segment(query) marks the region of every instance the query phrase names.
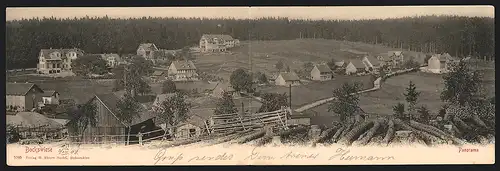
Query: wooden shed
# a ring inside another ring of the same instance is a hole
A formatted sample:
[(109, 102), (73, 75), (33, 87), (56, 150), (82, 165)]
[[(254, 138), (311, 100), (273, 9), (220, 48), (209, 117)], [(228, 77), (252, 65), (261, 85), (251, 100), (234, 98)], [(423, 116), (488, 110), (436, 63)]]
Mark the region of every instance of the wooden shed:
[[(119, 98), (115, 94), (111, 93), (109, 94), (97, 94), (87, 103), (94, 103), (97, 109), (96, 122), (97, 120), (96, 127), (89, 126), (81, 136), (80, 141), (87, 143), (94, 143), (113, 142), (121, 144), (127, 143), (127, 139), (132, 144), (137, 143), (138, 138), (136, 135), (140, 132), (142, 133), (160, 129), (162, 128), (155, 126), (154, 119), (155, 117), (153, 112), (141, 107), (138, 117), (133, 118), (130, 124), (119, 119), (117, 105)], [(153, 135), (144, 135), (143, 139), (145, 139), (164, 134), (165, 133), (157, 133)], [(69, 128), (69, 132), (74, 136), (77, 133), (71, 128)]]

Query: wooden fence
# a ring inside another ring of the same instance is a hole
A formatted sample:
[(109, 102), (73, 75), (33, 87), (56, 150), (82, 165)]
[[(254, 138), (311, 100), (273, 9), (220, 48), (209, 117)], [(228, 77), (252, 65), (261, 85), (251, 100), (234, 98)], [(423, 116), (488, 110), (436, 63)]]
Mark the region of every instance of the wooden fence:
[(212, 119), (215, 124), (211, 126), (210, 131), (212, 133), (222, 133), (236, 130), (241, 129), (246, 129), (251, 128), (268, 126), (275, 127), (277, 126), (286, 129), (287, 127), (287, 121), (292, 111), (288, 108), (283, 107), (279, 110), (270, 112), (258, 113), (252, 113), (254, 114), (247, 113), (243, 114), (239, 113), (226, 114), (213, 116)]
[[(279, 110), (270, 112), (256, 113), (247, 113), (245, 114), (237, 113), (217, 115), (212, 117), (214, 124), (210, 125), (205, 128), (202, 128), (205, 133), (195, 138), (205, 137), (205, 139), (210, 137), (243, 129), (244, 130), (251, 128), (256, 128), (268, 126), (275, 129), (287, 129), (288, 126), (287, 121), (291, 115), (291, 109), (283, 107)], [(165, 131), (164, 129), (159, 129), (151, 131), (136, 134), (110, 135), (84, 135), (85, 137), (83, 140), (81, 135), (70, 135), (57, 138), (48, 139), (43, 139), (47, 142), (68, 141), (75, 144), (142, 144), (156, 140), (173, 140), (173, 138), (168, 135), (167, 131), (159, 135), (154, 135), (154, 133), (159, 134), (156, 132)], [(39, 133), (46, 134), (48, 130), (40, 130)], [(137, 137), (135, 141), (131, 137)], [(182, 139), (182, 138), (177, 138), (174, 140)], [(174, 126), (179, 128), (180, 125)], [(153, 137), (149, 135), (153, 133)]]

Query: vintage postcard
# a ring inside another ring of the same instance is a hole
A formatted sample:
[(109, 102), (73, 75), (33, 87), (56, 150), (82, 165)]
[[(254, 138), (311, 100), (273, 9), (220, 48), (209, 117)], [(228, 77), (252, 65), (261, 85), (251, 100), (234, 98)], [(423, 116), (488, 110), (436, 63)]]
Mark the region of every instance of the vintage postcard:
[(12, 166), (26, 166), (165, 165), (390, 165), (415, 164), (495, 164), (495, 77), (494, 6), (397, 6), (287, 7), (276, 7), (71, 7), (6, 8), (6, 117), (7, 165)]

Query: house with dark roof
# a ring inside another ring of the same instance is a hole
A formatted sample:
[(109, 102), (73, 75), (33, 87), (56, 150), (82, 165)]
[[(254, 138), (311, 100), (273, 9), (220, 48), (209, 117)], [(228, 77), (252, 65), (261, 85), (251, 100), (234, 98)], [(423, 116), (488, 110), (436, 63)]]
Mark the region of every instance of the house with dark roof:
[(37, 67), (37, 73), (42, 74), (48, 74), (59, 73), (63, 71), (70, 71), (71, 69), (71, 64), (74, 60), (83, 55), (84, 55), (84, 51), (80, 49), (76, 48), (70, 49), (55, 49), (49, 48), (51, 49), (41, 49), (39, 55)]
[(300, 79), (295, 72), (284, 72), (279, 74), (275, 81), (275, 85), (286, 86), (292, 85), (293, 86), (300, 85), (301, 83)]
[(357, 73), (361, 72), (365, 72), (367, 71), (367, 67), (365, 65), (361, 60), (357, 59), (352, 59), (354, 60), (350, 60), (345, 69), (346, 74), (348, 75)]
[(6, 83), (6, 111), (30, 111), (35, 108), (38, 108), (39, 102), (42, 102), (42, 94), (45, 92), (35, 84), (31, 83)]
[(311, 76), (312, 80), (323, 81), (329, 80), (333, 79), (333, 72), (326, 64), (322, 64), (320, 65), (315, 65), (313, 69), (311, 71)]
[[(140, 132), (142, 133), (160, 129), (162, 128), (156, 126), (155, 121), (155, 116), (154, 112), (145, 108), (141, 105), (138, 116), (134, 117), (128, 122), (120, 117), (120, 114), (117, 105), (119, 101), (119, 97), (113, 93), (107, 94), (97, 94), (90, 100), (86, 103), (93, 103), (96, 107), (97, 111), (96, 116), (96, 122), (95, 126), (90, 125), (85, 131), (81, 140), (79, 141), (88, 142), (96, 141), (100, 142), (105, 141), (124, 143), (127, 142), (127, 138), (132, 143), (137, 143), (138, 137), (136, 135)], [(145, 134), (143, 137), (144, 139), (158, 136), (158, 133), (153, 135)], [(68, 131), (73, 135), (78, 134), (75, 130), (70, 127)]]
[(42, 103), (45, 104), (53, 104), (58, 105), (59, 103), (59, 98), (60, 94), (57, 91), (53, 90), (44, 90), (44, 93), (42, 93)]
[(168, 72), (169, 77), (171, 77), (173, 81), (194, 81), (198, 80), (197, 68), (196, 67), (192, 61), (187, 60), (183, 60), (181, 61), (173, 61), (169, 67)]
[(216, 34), (203, 34), (201, 38), (199, 43), (200, 45), (200, 50), (203, 52), (223, 52), (230, 48), (237, 46), (239, 43), (239, 41), (235, 41), (235, 40), (232, 36), (228, 35)]
[(144, 58), (148, 59), (152, 59), (153, 57), (153, 51), (156, 51), (160, 49), (153, 43), (142, 43), (142, 45), (141, 43), (136, 51), (138, 56), (144, 57)]

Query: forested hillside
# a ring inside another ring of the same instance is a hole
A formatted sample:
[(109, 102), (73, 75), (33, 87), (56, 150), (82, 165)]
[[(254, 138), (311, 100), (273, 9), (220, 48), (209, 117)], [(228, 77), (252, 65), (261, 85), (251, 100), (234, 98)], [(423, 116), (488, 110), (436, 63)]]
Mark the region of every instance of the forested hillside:
[(417, 51), (447, 52), (453, 55), (463, 56), (471, 53), (480, 56), (494, 57), (494, 19), (481, 17), (439, 16), (424, 16), (420, 17), (409, 17), (396, 19), (358, 20), (293, 20), (286, 18), (264, 18), (252, 20), (185, 18), (149, 18), (131, 19), (91, 18), (57, 19), (53, 18), (33, 19), (10, 21), (6, 22), (6, 62), (8, 68), (36, 67), (38, 51), (42, 48), (70, 48), (77, 47), (91, 53), (134, 53), (138, 45), (143, 42), (151, 42), (164, 49), (176, 49), (197, 44), (202, 34), (210, 33), (215, 34), (221, 33), (230, 35), (241, 40), (283, 40), (301, 38), (320, 38), (374, 43)]

